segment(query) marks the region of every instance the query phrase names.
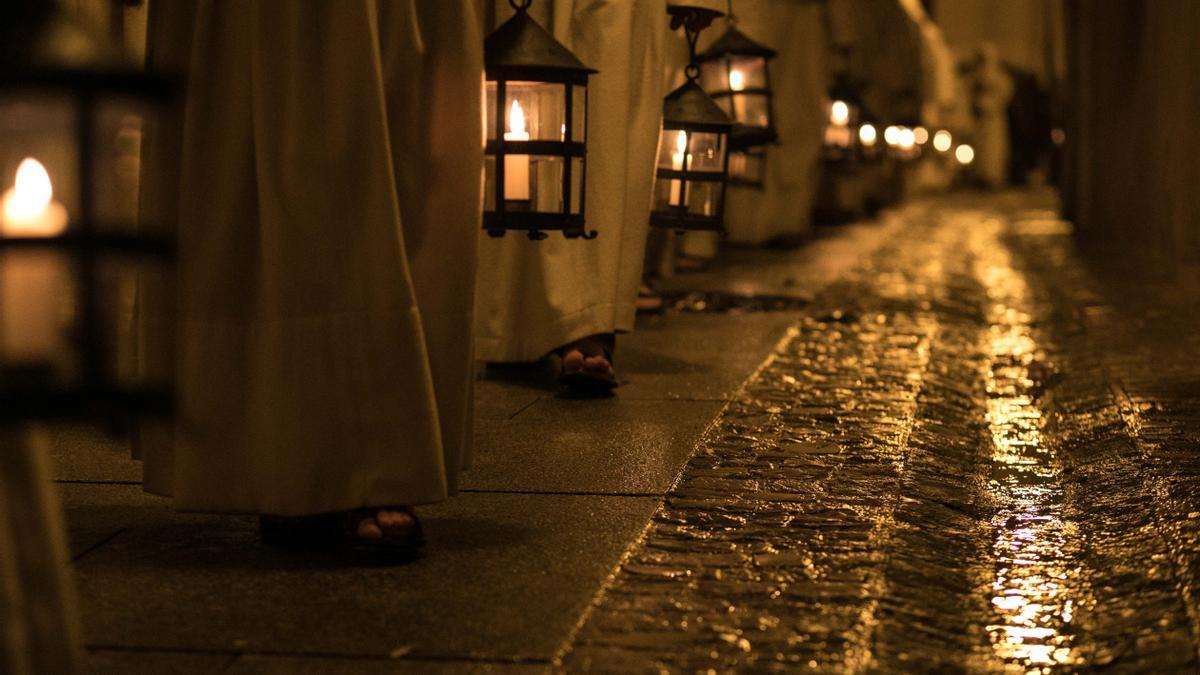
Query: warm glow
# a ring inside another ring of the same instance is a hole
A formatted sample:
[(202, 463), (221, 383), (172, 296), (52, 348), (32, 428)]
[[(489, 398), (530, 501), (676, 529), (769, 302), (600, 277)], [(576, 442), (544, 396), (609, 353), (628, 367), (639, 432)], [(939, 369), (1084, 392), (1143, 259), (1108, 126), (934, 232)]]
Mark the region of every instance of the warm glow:
[(912, 149), (916, 142), (916, 137), (914, 131), (908, 128), (901, 128), (898, 134), (897, 141), (897, 145), (903, 149)]
[(831, 106), (830, 120), (833, 124), (841, 126), (847, 124), (849, 120), (849, 106), (844, 102), (839, 100), (833, 102)]
[(66, 212), (62, 205), (53, 201), (53, 188), (48, 172), (38, 160), (28, 156), (18, 166), (13, 187), (3, 194), (3, 228), (9, 235), (53, 236), (62, 232), (67, 222)]
[(682, 130), (678, 132), (676, 139), (676, 145), (677, 153), (682, 154), (686, 152), (688, 140), (686, 132)]
[(740, 91), (744, 89), (745, 82), (743, 73), (736, 69), (730, 70), (729, 81), (730, 89), (734, 91)]
[(955, 151), (955, 157), (958, 162), (964, 166), (973, 163), (975, 156), (975, 152), (970, 145), (963, 144), (958, 146)]
[(873, 146), (877, 140), (877, 130), (872, 124), (863, 124), (860, 128), (858, 134), (861, 143), (865, 146)]
[(929, 131), (923, 126), (913, 130), (915, 141), (918, 145), (925, 145), (929, 140)]
[(896, 146), (899, 142), (900, 129), (895, 126), (889, 126), (885, 128), (884, 135), (885, 143), (890, 146)]
[(525, 116), (522, 108), (517, 100), (513, 100), (512, 106), (510, 110), (509, 121), (509, 131), (515, 133), (525, 133)]
[(946, 152), (952, 147), (952, 137), (951, 133), (945, 130), (938, 130), (933, 137), (933, 145), (936, 150), (940, 152)]

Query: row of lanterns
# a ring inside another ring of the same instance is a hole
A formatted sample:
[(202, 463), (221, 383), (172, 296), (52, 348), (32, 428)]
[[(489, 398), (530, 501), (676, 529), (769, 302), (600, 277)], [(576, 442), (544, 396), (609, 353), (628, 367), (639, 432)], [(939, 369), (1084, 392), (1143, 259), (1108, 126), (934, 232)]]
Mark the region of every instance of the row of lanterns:
[[(531, 240), (545, 239), (547, 231), (560, 231), (567, 238), (594, 238), (598, 233), (586, 229), (584, 218), (587, 130), (586, 118), (588, 77), (597, 72), (585, 65), (527, 14), (531, 0), (509, 0), (515, 14), (484, 41), (487, 91), (484, 228), (490, 235), (500, 237), (510, 230), (525, 231)], [(671, 229), (723, 231), (725, 194), (731, 175), (760, 181), (765, 146), (776, 141), (768, 62), (776, 52), (754, 42), (735, 28), (731, 13), (727, 31), (705, 52), (696, 54), (697, 36), (723, 13), (705, 7), (669, 6), (672, 30), (683, 28), (690, 49), (685, 82), (665, 97), (650, 225)]]

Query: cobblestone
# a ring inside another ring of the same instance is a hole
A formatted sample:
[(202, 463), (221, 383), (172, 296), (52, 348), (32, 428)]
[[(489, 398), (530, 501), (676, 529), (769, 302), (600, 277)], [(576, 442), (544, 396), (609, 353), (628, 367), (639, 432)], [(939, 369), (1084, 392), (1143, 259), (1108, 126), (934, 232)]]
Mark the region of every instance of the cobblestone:
[(1109, 668), (1129, 672), (1176, 672), (1196, 669), (1197, 543), (1200, 538), (1200, 461), (1188, 434), (1200, 417), (1200, 386), (1179, 394), (1200, 367), (1165, 378), (1137, 348), (1140, 335), (1117, 323), (1074, 256), (1063, 226), (1022, 196), (974, 203), (940, 201), (910, 211), (906, 234), (851, 277), (822, 293), (707, 435), (653, 521), (610, 580), (560, 662), (563, 671), (682, 672), (891, 672), (942, 671), (1049, 673)]

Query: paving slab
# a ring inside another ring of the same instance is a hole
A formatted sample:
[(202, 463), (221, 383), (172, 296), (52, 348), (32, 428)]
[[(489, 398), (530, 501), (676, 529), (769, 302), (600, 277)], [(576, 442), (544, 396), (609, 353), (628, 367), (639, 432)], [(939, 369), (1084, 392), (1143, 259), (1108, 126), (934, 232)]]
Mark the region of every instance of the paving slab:
[(87, 645), (96, 648), (237, 652), (321, 656), (386, 656), (398, 651), (414, 658), (514, 661), (551, 658), (625, 548), (647, 522), (658, 501), (650, 498), (543, 495), (469, 494), (420, 511), (429, 541), (429, 556), (408, 565), (396, 567), (354, 567), (340, 561), (288, 555), (264, 547), (258, 542), (253, 518), (177, 514), (161, 507), (161, 500), (142, 496), (137, 486), (62, 484), (72, 530), (95, 528), (101, 522), (124, 527), (120, 534), (76, 563)]
[(80, 424), (53, 425), (49, 430), (52, 460), (57, 480), (76, 481), (127, 481), (140, 482), (142, 478), (142, 468), (140, 463), (132, 459), (129, 440), (125, 437), (110, 434), (91, 426)]
[(464, 487), (471, 490), (495, 490), (619, 494), (664, 494), (691, 453), (697, 440), (725, 404), (721, 401), (628, 401), (618, 397), (597, 400), (541, 399), (510, 420), (479, 428), (472, 470), (464, 475)]

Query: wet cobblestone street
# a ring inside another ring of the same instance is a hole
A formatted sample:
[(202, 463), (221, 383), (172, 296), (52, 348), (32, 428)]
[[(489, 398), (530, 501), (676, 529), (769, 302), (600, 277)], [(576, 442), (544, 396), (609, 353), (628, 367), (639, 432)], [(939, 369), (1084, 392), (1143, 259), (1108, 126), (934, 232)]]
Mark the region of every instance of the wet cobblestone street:
[(1120, 297), (1077, 257), (1067, 225), (1034, 198), (1017, 194), (932, 201), (906, 210), (906, 231), (857, 271), (821, 293), (706, 434), (675, 487), (585, 616), (559, 664), (565, 671), (680, 672), (764, 671), (865, 672), (1196, 672), (1200, 642), (1200, 461), (1193, 435), (1200, 418), (1200, 364), (1193, 363), (1200, 337), (1180, 327), (1200, 325), (1194, 309)]

